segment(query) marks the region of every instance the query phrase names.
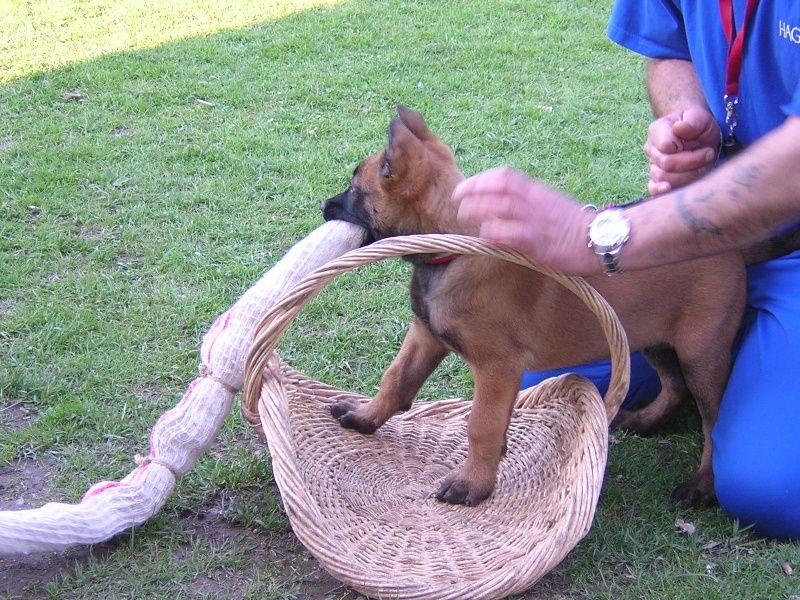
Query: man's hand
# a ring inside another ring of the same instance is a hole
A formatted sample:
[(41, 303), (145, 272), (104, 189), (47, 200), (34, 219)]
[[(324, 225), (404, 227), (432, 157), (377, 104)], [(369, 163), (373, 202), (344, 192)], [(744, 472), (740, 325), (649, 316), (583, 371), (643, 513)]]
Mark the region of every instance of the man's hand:
[(480, 237), (499, 243), (518, 251), (549, 268), (581, 275), (597, 274), (600, 270), (598, 261), (587, 245), (587, 234), (592, 215), (583, 210), (577, 201), (547, 187), (523, 174), (507, 168), (496, 168), (474, 176), (458, 185), (452, 197), (458, 208), (458, 220), (461, 225), (470, 228), (475, 227)]
[(648, 137), (643, 150), (649, 159), (650, 180), (648, 184), (648, 191), (653, 196), (665, 193), (694, 181), (708, 172), (716, 162), (721, 141), (720, 129), (713, 116), (709, 111), (699, 108), (695, 108), (684, 111), (668, 114), (652, 122), (648, 130)]

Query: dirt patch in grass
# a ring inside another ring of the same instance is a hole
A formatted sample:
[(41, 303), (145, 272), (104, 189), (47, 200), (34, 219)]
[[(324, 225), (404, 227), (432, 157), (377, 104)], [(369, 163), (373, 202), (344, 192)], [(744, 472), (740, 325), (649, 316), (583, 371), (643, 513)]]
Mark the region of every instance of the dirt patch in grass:
[(72, 572), (77, 564), (86, 563), (91, 555), (101, 558), (108, 555), (113, 549), (113, 543), (106, 546), (100, 545), (91, 548), (83, 547), (62, 552), (34, 553), (29, 555), (11, 556), (0, 556), (0, 572), (4, 573), (0, 581), (0, 597), (10, 600), (25, 599), (38, 599), (47, 597), (45, 591), (48, 583), (55, 581), (62, 577), (65, 572)]
[(50, 464), (39, 464), (24, 460), (20, 460), (8, 467), (0, 467), (0, 510), (23, 510), (37, 507), (47, 500), (51, 489), (50, 480)]
[(16, 402), (0, 408), (0, 426), (6, 429), (20, 429), (29, 423), (32, 418), (34, 418), (37, 413), (24, 402)]

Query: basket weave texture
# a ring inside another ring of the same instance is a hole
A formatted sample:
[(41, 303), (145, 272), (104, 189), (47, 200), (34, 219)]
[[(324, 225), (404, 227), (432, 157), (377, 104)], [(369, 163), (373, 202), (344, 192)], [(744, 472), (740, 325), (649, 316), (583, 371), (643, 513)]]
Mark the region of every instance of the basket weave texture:
[[(629, 353), (625, 333), (609, 305), (583, 280), (552, 273), (520, 255), (475, 238), (452, 235), (427, 235), (385, 239), (349, 253), (312, 272), (271, 309), (258, 326), (246, 365), (242, 409), (246, 420), (267, 440), (275, 478), (294, 532), (325, 569), (342, 582), (373, 598), (457, 599), (495, 599), (526, 590), (559, 563), (589, 531), (602, 484), (608, 443), (608, 426), (626, 393), (629, 379)], [(611, 349), (612, 380), (604, 403), (593, 383), (575, 374), (551, 379), (519, 394), (507, 436), (508, 452), (501, 462), (495, 492), (476, 508), (439, 503), (433, 495), (445, 476), (465, 460), (467, 451), (466, 422), (472, 403), (460, 399), (418, 404), (407, 413), (393, 417), (371, 437), (341, 428), (327, 407), (343, 399), (367, 400), (361, 396), (318, 382), (283, 363), (274, 351), (282, 335), (303, 307), (334, 277), (354, 268), (394, 256), (439, 252), (485, 255), (522, 264), (548, 275), (575, 293), (597, 317)]]

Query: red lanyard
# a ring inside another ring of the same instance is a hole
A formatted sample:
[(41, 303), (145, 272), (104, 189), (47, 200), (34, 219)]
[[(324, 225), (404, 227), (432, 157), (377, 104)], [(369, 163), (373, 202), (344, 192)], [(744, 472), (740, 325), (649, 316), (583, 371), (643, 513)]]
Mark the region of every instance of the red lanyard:
[(746, 28), (757, 5), (759, 0), (747, 0), (744, 18), (738, 32), (735, 29), (735, 19), (733, 7), (733, 0), (719, 0), (720, 13), (723, 27), (728, 43), (728, 49), (726, 67), (726, 76), (724, 100), (726, 112), (725, 120), (729, 130), (723, 141), (723, 146), (728, 154), (732, 155), (740, 150), (741, 146), (736, 137), (734, 131), (737, 125), (737, 116), (735, 108), (738, 103), (739, 85), (739, 80), (741, 72)]
[(729, 96), (737, 96), (739, 88), (739, 78), (741, 71), (746, 27), (754, 10), (758, 4), (758, 0), (747, 0), (744, 19), (738, 32), (734, 30), (734, 13), (732, 0), (719, 0), (719, 4), (723, 27), (729, 45), (726, 69), (726, 84), (725, 93)]

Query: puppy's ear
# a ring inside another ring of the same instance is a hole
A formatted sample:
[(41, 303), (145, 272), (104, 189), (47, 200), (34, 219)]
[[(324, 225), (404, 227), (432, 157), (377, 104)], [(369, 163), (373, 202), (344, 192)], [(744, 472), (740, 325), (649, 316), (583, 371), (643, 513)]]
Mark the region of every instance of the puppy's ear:
[(384, 154), (381, 165), (381, 175), (385, 178), (410, 183), (417, 180), (427, 174), (427, 152), (422, 142), (406, 125), (402, 120), (395, 118), (390, 121), (389, 132), (389, 144)]
[(434, 136), (427, 126), (421, 114), (406, 107), (401, 105), (397, 105), (396, 110), (400, 119), (413, 134), (419, 139), (424, 141), (433, 138)]

